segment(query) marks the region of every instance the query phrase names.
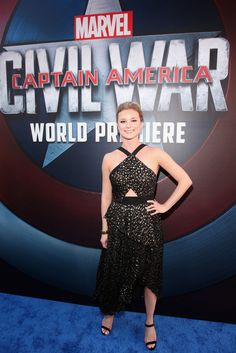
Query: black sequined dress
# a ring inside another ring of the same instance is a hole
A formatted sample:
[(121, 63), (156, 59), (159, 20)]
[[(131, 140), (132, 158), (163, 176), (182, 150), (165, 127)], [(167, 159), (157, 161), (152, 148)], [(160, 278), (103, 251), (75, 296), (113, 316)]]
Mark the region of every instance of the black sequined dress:
[[(161, 290), (162, 276), (163, 236), (160, 213), (152, 215), (144, 208), (148, 205), (147, 200), (154, 200), (157, 182), (157, 175), (136, 156), (137, 152), (146, 145), (141, 144), (131, 153), (122, 147), (118, 148), (128, 156), (117, 166), (112, 170), (109, 177), (112, 185), (112, 193), (113, 197), (105, 215), (107, 222), (109, 232), (108, 237), (107, 248), (102, 248), (96, 278), (96, 287), (93, 298), (104, 314), (113, 314), (125, 309), (126, 305), (132, 302), (133, 299), (143, 293), (144, 286), (148, 286), (159, 299)], [(131, 189), (139, 196), (124, 196)]]

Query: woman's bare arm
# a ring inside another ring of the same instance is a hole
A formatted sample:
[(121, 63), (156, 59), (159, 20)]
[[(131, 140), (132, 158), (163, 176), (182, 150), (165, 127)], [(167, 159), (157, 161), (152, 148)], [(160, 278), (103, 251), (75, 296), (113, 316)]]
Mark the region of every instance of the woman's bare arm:
[(156, 148), (156, 156), (161, 167), (163, 167), (178, 183), (174, 191), (171, 195), (166, 201), (163, 205), (167, 211), (178, 201), (192, 184), (192, 180), (183, 168), (173, 160), (171, 156), (160, 148)]
[[(105, 154), (103, 158), (102, 165), (102, 184), (101, 205), (101, 210), (102, 224), (102, 228), (103, 232), (108, 230), (108, 226), (107, 221), (105, 217), (105, 215), (110, 204), (112, 200), (112, 187), (109, 176), (110, 171), (108, 166), (109, 156), (108, 154)], [(100, 240), (101, 243), (104, 248), (107, 248), (108, 240), (108, 234), (106, 233), (107, 234), (102, 234)]]
[(102, 228), (104, 231), (107, 230), (107, 221), (105, 217), (104, 217), (109, 206), (112, 200), (112, 187), (109, 176), (110, 171), (108, 166), (109, 158), (108, 154), (105, 154), (103, 158), (102, 165), (102, 185), (101, 204), (101, 210), (102, 224)]

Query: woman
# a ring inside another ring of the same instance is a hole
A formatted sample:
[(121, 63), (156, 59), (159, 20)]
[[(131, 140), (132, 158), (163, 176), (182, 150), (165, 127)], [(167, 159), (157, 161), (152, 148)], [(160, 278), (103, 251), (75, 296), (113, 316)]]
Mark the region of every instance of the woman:
[[(156, 347), (156, 333), (154, 323), (154, 313), (157, 300), (160, 296), (162, 275), (163, 236), (160, 214), (169, 210), (182, 196), (191, 185), (192, 181), (185, 171), (165, 152), (160, 147), (152, 147), (140, 142), (139, 138), (143, 125), (143, 115), (139, 105), (133, 102), (126, 102), (118, 106), (116, 117), (118, 129), (123, 141), (122, 146), (115, 150), (104, 155), (102, 163), (102, 186), (101, 207), (102, 225), (101, 238), (102, 250), (97, 273), (97, 279), (94, 297), (104, 315), (101, 328), (102, 334), (106, 335), (111, 332), (115, 313), (124, 309), (126, 304), (131, 302), (138, 288), (144, 289), (144, 296), (146, 312), (145, 333), (144, 341), (149, 351)], [(160, 165), (179, 183), (175, 190), (166, 202), (162, 204), (155, 200), (155, 191), (157, 183), (157, 176)]]

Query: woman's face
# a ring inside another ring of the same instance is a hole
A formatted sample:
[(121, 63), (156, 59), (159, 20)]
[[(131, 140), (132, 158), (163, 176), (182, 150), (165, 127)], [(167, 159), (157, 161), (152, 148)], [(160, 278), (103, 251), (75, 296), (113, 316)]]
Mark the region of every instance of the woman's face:
[(139, 114), (136, 110), (132, 109), (125, 109), (118, 114), (118, 129), (121, 136), (126, 139), (132, 139), (138, 136), (141, 132), (143, 125), (143, 123), (140, 118)]

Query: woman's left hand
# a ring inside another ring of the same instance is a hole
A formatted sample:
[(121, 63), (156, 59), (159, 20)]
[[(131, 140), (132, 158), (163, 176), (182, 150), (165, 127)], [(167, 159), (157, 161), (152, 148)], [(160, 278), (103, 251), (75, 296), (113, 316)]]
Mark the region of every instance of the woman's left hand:
[[(157, 200), (153, 199), (155, 200), (147, 200), (148, 203), (151, 203), (146, 208), (147, 211), (150, 212), (150, 215), (153, 215), (159, 213), (163, 213), (167, 211), (167, 209), (164, 204), (161, 204), (157, 202)], [(156, 211), (152, 213), (151, 212), (153, 211)]]

